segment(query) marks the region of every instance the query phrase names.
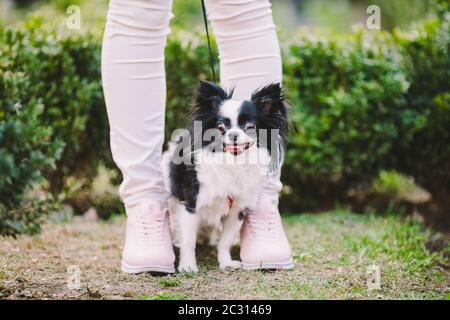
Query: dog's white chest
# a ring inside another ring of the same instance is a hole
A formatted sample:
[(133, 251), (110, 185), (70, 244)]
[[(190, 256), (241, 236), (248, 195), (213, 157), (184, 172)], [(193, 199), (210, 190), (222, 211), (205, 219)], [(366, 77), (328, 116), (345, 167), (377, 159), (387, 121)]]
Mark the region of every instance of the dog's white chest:
[[(258, 193), (265, 181), (267, 176), (267, 165), (270, 159), (268, 152), (254, 147), (245, 154), (246, 158), (223, 153), (215, 154), (202, 154), (202, 160), (196, 162), (197, 178), (200, 184), (200, 189), (197, 201), (197, 209), (216, 207), (218, 205), (227, 207), (229, 203), (228, 197), (232, 197), (234, 205), (238, 205), (243, 209), (249, 207), (254, 207)], [(253, 155), (254, 159), (250, 159)]]

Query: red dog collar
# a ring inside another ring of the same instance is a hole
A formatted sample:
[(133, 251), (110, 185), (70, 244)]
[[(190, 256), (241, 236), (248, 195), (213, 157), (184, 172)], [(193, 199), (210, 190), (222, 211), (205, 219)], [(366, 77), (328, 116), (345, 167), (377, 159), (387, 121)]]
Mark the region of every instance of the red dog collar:
[(230, 208), (232, 207), (234, 200), (234, 198), (230, 195), (228, 195), (227, 198), (228, 204)]

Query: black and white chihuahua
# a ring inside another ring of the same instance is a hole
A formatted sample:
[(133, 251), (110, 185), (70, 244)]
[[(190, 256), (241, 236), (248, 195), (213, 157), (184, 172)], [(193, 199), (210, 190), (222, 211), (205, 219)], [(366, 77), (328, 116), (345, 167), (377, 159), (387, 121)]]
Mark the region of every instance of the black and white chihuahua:
[(264, 184), (267, 177), (280, 169), (284, 154), (288, 130), (288, 112), (280, 83), (270, 84), (254, 91), (249, 100), (241, 100), (233, 99), (233, 90), (228, 92), (218, 85), (202, 80), (192, 110), (193, 120), (189, 128), (177, 134), (163, 158), (162, 164), (166, 187), (170, 193), (169, 206), (171, 228), (175, 246), (180, 247), (179, 272), (198, 272), (195, 251), (198, 235), (207, 235), (211, 244), (217, 244), (220, 269), (237, 268), (241, 266), (240, 261), (231, 260), (230, 250), (242, 225), (242, 221), (247, 211), (255, 208), (259, 191)]

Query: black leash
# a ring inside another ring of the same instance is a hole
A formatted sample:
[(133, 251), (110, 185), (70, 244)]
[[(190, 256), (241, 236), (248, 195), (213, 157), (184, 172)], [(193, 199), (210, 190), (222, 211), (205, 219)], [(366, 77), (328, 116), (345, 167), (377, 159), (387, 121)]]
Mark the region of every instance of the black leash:
[(206, 10), (204, 0), (201, 0), (203, 16), (204, 24), (205, 27), (208, 44), (209, 56), (209, 61), (212, 73), (213, 81), (216, 82), (216, 78), (214, 66), (214, 59), (211, 47), (209, 34), (207, 18), (206, 14)]

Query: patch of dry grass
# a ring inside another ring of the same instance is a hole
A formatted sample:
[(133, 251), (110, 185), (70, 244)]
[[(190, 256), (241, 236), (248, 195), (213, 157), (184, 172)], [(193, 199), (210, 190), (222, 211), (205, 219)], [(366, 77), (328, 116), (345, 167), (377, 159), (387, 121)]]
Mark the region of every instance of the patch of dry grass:
[[(296, 259), (295, 268), (291, 271), (246, 271), (220, 272), (217, 266), (214, 248), (203, 246), (198, 249), (200, 274), (179, 274), (163, 277), (155, 277), (149, 274), (130, 275), (120, 272), (120, 263), (124, 226), (124, 217), (118, 217), (107, 222), (89, 223), (78, 220), (65, 224), (47, 225), (41, 235), (12, 238), (0, 238), (0, 297), (9, 299), (24, 298), (51, 299), (131, 299), (285, 299), (449, 299), (449, 292), (448, 244), (436, 252), (429, 252), (427, 245), (431, 235), (418, 224), (410, 220), (402, 221), (395, 216), (379, 217), (340, 212), (314, 215), (285, 216), (285, 225)], [(366, 284), (374, 278), (374, 272), (370, 272), (371, 265), (380, 270), (380, 288), (370, 290)], [(80, 269), (80, 288), (71, 290), (67, 284), (74, 284), (69, 265)]]

